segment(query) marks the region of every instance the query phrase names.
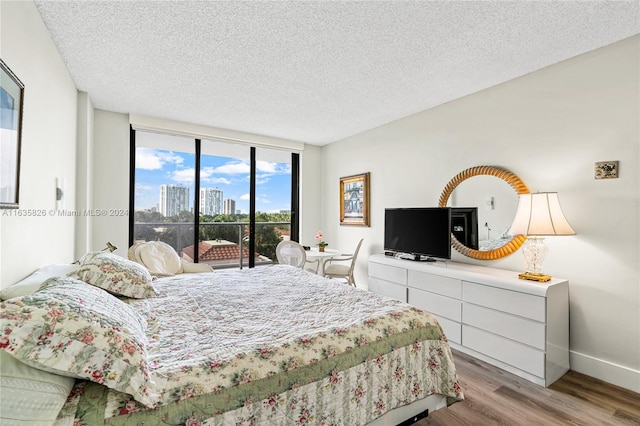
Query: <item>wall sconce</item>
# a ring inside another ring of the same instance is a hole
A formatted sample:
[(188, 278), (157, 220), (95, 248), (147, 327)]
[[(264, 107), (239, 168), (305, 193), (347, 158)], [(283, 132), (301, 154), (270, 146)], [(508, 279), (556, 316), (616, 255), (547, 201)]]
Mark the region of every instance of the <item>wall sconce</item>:
[(56, 178), (55, 188), (56, 210), (64, 209), (64, 192), (65, 182), (64, 178)]
[(569, 235), (575, 235), (575, 232), (566, 219), (561, 209), (557, 192), (543, 193), (523, 194), (519, 196), (519, 202), (515, 217), (509, 232), (514, 235), (522, 234), (528, 237), (521, 249), (527, 263), (527, 271), (519, 275), (519, 278), (545, 282), (551, 279), (550, 275), (543, 274), (541, 266), (548, 252), (548, 248), (544, 242), (544, 236)]

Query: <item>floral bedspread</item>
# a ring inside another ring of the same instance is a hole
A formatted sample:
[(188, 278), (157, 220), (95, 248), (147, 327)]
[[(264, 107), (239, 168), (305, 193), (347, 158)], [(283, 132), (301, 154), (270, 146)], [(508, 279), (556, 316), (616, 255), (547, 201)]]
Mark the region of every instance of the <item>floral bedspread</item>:
[(285, 265), (201, 274), (183, 274), (154, 281), (160, 296), (139, 300), (129, 300), (130, 304), (148, 320), (148, 355), (156, 389), (161, 395), (160, 405), (151, 411), (127, 395), (90, 382), (78, 382), (59, 417), (59, 423), (94, 424), (303, 424), (352, 425), (365, 424), (392, 409), (436, 393), (447, 396), (450, 404), (463, 398), (448, 345), (440, 327), (432, 316), (401, 302), (386, 298)]

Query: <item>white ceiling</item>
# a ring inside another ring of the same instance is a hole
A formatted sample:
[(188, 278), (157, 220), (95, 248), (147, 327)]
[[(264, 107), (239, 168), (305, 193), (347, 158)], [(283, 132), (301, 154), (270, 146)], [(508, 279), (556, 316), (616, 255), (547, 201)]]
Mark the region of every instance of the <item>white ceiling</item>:
[(503, 82), (566, 59), (640, 33), (640, 1), (370, 1), (250, 2), (228, 1), (34, 1), (79, 90), (89, 92), (95, 108), (158, 117), (324, 145)]

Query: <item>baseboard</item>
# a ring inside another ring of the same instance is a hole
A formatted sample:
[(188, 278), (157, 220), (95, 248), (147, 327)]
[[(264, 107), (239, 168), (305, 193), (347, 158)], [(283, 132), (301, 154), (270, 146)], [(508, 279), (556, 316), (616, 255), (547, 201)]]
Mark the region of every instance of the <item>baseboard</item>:
[(636, 392), (640, 393), (640, 371), (635, 370), (573, 351), (570, 351), (570, 368), (575, 371), (604, 381)]

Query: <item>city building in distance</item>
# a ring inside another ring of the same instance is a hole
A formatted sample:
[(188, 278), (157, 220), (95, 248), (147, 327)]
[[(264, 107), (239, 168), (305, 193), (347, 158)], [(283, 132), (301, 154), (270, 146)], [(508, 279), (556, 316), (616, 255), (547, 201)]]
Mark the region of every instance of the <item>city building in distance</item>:
[(163, 216), (168, 217), (175, 216), (184, 211), (190, 211), (189, 204), (189, 188), (181, 185), (161, 185), (160, 188), (159, 211)]
[(236, 213), (236, 204), (235, 200), (231, 199), (225, 199), (224, 202), (224, 214), (227, 215), (232, 215)]
[(216, 188), (200, 188), (200, 214), (205, 215), (213, 216), (221, 214), (223, 211), (223, 190)]

